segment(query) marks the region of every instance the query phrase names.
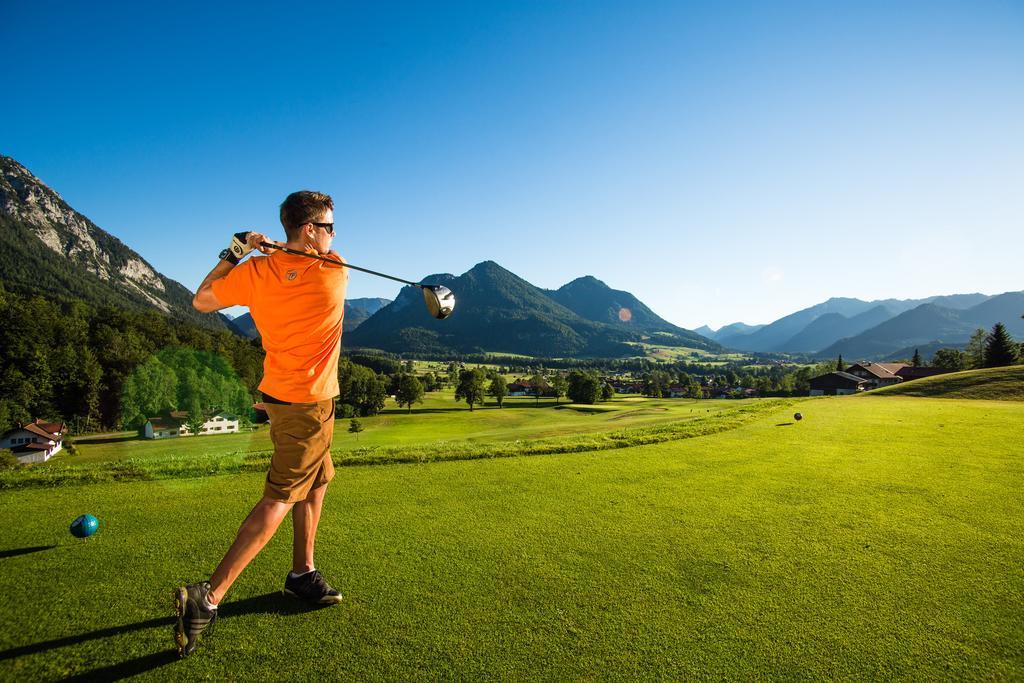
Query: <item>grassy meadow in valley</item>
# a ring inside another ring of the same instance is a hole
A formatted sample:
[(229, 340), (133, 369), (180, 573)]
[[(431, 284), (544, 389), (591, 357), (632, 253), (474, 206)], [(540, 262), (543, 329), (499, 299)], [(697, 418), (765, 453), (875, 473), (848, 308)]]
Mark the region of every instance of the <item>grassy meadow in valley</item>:
[[(221, 621), (195, 657), (178, 662), (171, 646), (170, 588), (206, 577), (227, 547), (240, 521), (262, 492), (262, 471), (3, 491), (4, 561), (8, 614), (33, 614), (0, 634), (0, 674), (4, 678), (110, 680), (137, 673), (144, 680), (222, 679), (245, 678), (352, 678), (363, 680), (443, 678), (536, 680), (669, 678), (1012, 679), (1024, 677), (1024, 573), (1023, 402), (878, 395), (790, 401), (712, 402), (618, 400), (600, 412), (524, 406), (472, 411), (435, 395), (411, 418), (396, 410), (368, 420), (358, 443), (339, 419), (335, 458), (344, 462), (348, 445), (472, 442), (495, 445), (615, 433), (617, 421), (648, 435), (675, 425), (717, 424), (720, 429), (636, 445), (540, 455), (339, 468), (324, 509), (316, 563), (346, 596), (339, 607), (310, 611), (297, 608), (279, 593), (289, 563), (290, 533), (285, 527), (240, 579), (222, 607)], [(101, 518), (101, 532), (84, 543), (69, 537), (66, 524), (85, 511)], [(144, 448), (206, 448), (195, 438), (133, 445), (132, 459), (162, 458)], [(115, 464), (118, 444), (82, 444), (80, 458)], [(251, 447), (257, 434), (206, 438), (232, 451)]]

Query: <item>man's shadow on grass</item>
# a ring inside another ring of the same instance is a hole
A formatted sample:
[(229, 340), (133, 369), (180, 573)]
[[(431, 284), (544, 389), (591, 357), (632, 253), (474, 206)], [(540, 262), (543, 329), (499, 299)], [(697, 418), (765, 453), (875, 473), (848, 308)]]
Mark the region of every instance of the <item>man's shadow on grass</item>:
[[(165, 626), (168, 630), (163, 642), (170, 646), (157, 652), (124, 662), (81, 673), (66, 679), (72, 681), (117, 681), (167, 665), (179, 659), (171, 637), (171, 629), (177, 617), (169, 616), (107, 628), (0, 651), (0, 662), (24, 656), (32, 655), (103, 638), (108, 638), (136, 631)], [(325, 608), (330, 605), (309, 605), (282, 595), (279, 591), (233, 602), (228, 602), (223, 605), (220, 617), (230, 619), (246, 615), (263, 613), (285, 615), (303, 614)]]
[(38, 552), (52, 549), (58, 547), (55, 545), (51, 545), (47, 546), (40, 546), (26, 547), (1, 551), (0, 552), (0, 559)]

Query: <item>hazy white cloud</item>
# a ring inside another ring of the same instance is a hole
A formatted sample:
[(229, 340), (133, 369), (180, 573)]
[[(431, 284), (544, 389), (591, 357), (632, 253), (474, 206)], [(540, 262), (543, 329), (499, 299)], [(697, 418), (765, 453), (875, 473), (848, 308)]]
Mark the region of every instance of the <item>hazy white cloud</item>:
[(772, 284), (782, 282), (784, 278), (784, 273), (780, 268), (774, 267), (769, 267), (762, 270), (762, 278), (765, 283)]

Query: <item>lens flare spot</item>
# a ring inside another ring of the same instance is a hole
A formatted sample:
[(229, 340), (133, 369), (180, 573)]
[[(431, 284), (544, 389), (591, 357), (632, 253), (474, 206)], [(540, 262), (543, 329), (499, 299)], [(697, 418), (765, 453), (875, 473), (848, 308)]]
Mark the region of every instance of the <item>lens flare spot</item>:
[(632, 318), (632, 314), (629, 308), (621, 307), (618, 314), (620, 321), (625, 322), (630, 322)]

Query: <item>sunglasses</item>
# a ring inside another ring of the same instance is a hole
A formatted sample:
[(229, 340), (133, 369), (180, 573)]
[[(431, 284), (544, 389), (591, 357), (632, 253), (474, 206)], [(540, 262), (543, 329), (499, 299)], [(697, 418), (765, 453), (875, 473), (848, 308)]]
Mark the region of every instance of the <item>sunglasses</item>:
[(311, 222), (309, 223), (319, 228), (323, 228), (329, 235), (334, 235), (334, 223), (329, 223)]

